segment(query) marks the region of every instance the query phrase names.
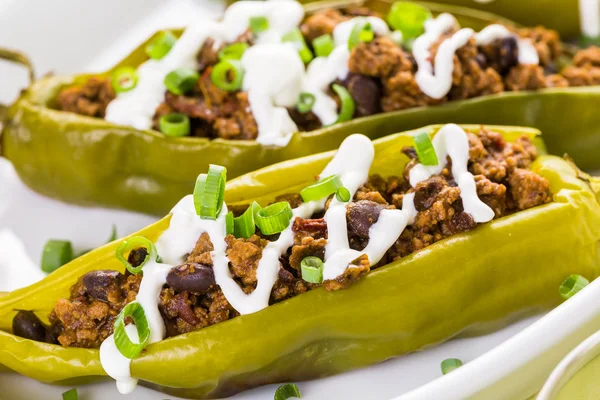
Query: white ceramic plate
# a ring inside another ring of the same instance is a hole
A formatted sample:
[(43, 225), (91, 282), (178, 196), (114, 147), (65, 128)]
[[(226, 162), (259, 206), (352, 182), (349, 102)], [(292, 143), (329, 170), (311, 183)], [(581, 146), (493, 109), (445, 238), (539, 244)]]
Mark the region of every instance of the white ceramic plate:
[[(38, 75), (52, 71), (59, 73), (101, 70), (107, 68), (157, 28), (182, 25), (193, 19), (215, 17), (222, 6), (210, 0), (126, 0), (105, 0), (101, 2), (84, 2), (80, 0), (0, 0), (0, 46), (21, 49), (32, 58)], [(304, 399), (363, 399), (386, 400), (424, 386), (408, 397), (416, 399), (459, 398), (476, 394), (483, 388), (503, 382), (512, 370), (503, 368), (491, 375), (487, 370), (493, 362), (513, 360), (511, 368), (538, 360), (539, 352), (530, 352), (524, 358), (518, 345), (533, 348), (538, 337), (548, 335), (558, 340), (551, 332), (544, 332), (544, 325), (527, 335), (520, 334), (510, 342), (503, 343), (538, 319), (530, 318), (487, 336), (454, 340), (423, 352), (412, 354), (368, 368), (317, 381), (299, 383)], [(35, 194), (21, 184), (7, 161), (0, 158), (0, 231), (8, 228), (23, 240), (26, 252), (37, 266), (43, 244), (48, 238), (70, 239), (78, 250), (102, 244), (109, 235), (112, 224), (117, 224), (120, 236), (131, 233), (154, 221), (153, 217), (128, 212), (70, 206)], [(0, 400), (59, 399), (66, 388), (47, 385), (13, 374), (0, 374)], [(26, 83), (26, 74), (17, 68), (0, 63), (0, 102), (10, 102)], [(89, 400), (121, 398), (112, 381), (108, 381), (78, 388), (82, 399)], [(469, 363), (502, 342), (503, 346), (442, 379), (439, 364), (444, 358), (455, 357)], [(564, 346), (551, 360), (543, 361), (538, 371), (536, 384), (549, 373), (560, 357), (577, 344)], [(253, 400), (272, 398), (276, 384), (243, 393), (234, 398)], [(164, 399), (168, 396), (140, 387), (126, 399)], [(510, 399), (524, 398), (532, 394), (536, 387), (528, 383), (528, 376), (516, 377), (521, 395)], [(0, 275), (0, 282), (7, 277)]]

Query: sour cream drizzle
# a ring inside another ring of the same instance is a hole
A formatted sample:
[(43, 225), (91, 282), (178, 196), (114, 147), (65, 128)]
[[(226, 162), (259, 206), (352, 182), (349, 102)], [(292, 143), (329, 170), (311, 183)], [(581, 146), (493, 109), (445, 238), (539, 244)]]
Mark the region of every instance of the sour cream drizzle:
[[(444, 13), (435, 18), (425, 22), (425, 33), (415, 40), (413, 46), (413, 55), (418, 65), (418, 69), (415, 78), (417, 83), (423, 92), (430, 97), (437, 99), (443, 98), (450, 90), (452, 86), (452, 77), (454, 64), (453, 57), (457, 50), (465, 45), (474, 35), (478, 44), (486, 44), (494, 40), (516, 35), (512, 34), (504, 27), (500, 25), (490, 25), (476, 35), (472, 29), (466, 28), (461, 29), (440, 44), (435, 57), (435, 69), (432, 62), (430, 51), (431, 46), (437, 42), (442, 35), (458, 25), (456, 19), (450, 14)], [(519, 62), (523, 64), (539, 64), (539, 59), (536, 51), (527, 39), (518, 39), (519, 53)]]
[[(325, 208), (326, 199), (303, 203), (292, 211), (294, 217), (287, 228), (282, 232), (277, 240), (271, 242), (264, 248), (257, 270), (257, 287), (252, 293), (246, 294), (232, 277), (226, 252), (226, 216), (228, 211), (225, 204), (216, 220), (203, 220), (196, 214), (192, 195), (187, 195), (173, 209), (169, 227), (156, 242), (158, 253), (165, 263), (151, 262), (143, 268), (143, 277), (136, 301), (142, 305), (148, 320), (151, 334), (149, 343), (156, 343), (165, 337), (164, 322), (158, 309), (159, 296), (170, 268), (181, 263), (203, 233), (207, 233), (213, 246), (211, 254), (215, 279), (229, 303), (242, 315), (256, 312), (268, 307), (272, 289), (277, 280), (280, 264), (279, 259), (293, 244), (293, 219), (298, 217), (306, 219)], [(386, 252), (396, 241), (407, 225), (412, 224), (417, 213), (414, 203), (414, 193), (404, 195), (402, 210), (383, 209), (376, 223), (370, 227), (369, 241), (365, 249), (358, 251), (350, 248), (347, 234), (346, 203), (333, 198), (324, 216), (328, 231), (323, 276), (325, 280), (334, 279), (344, 273), (347, 268), (354, 268), (351, 263), (365, 253), (371, 266), (377, 264)], [(478, 198), (473, 175), (468, 172), (469, 146), (466, 133), (457, 125), (449, 124), (442, 127), (432, 141), (440, 164), (433, 166), (425, 166), (418, 164), (410, 170), (409, 183), (413, 186), (435, 174), (439, 174), (445, 166), (447, 156), (452, 160), (452, 173), (460, 189), (464, 208), (478, 223), (490, 221), (494, 216), (493, 211)], [(321, 173), (321, 177), (339, 174), (343, 185), (354, 195), (361, 185), (367, 182), (374, 155), (373, 143), (365, 136), (356, 134), (350, 136), (343, 142), (335, 156)], [(121, 355), (117, 348), (112, 334), (102, 344), (100, 350), (101, 363), (106, 372), (116, 380), (119, 391), (125, 394), (134, 390), (138, 380), (131, 377), (130, 360)], [(129, 325), (125, 328), (132, 341), (139, 340), (134, 326)]]
[(581, 30), (584, 35), (591, 37), (596, 37), (600, 36), (600, 4), (599, 0), (579, 0), (579, 9)]

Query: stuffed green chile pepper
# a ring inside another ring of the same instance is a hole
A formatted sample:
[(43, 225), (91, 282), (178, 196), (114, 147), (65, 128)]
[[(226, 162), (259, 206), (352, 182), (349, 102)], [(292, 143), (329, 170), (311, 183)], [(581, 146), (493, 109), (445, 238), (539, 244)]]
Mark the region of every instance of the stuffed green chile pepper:
[(335, 8), (326, 3), (309, 4), (312, 11), (307, 14), (297, 1), (242, 2), (231, 5), (220, 22), (204, 21), (187, 28), (181, 37), (176, 31), (159, 32), (113, 70), (96, 76), (48, 77), (33, 84), (9, 110), (1, 140), (1, 153), (12, 161), (23, 182), (44, 194), (80, 204), (97, 204), (162, 214), (186, 192), (198, 173), (212, 163), (226, 166), (231, 177), (280, 161), (336, 148), (350, 133), (360, 132), (372, 138), (432, 123), (514, 123), (543, 129), (550, 153), (569, 153), (583, 169), (599, 166), (597, 152), (600, 146), (598, 115), (592, 105), (598, 96), (598, 48), (587, 49), (568, 59), (556, 32), (541, 28), (518, 28), (487, 13), (444, 5), (378, 1), (366, 2), (364, 7)]
[(482, 330), (555, 306), (561, 300), (556, 290), (567, 275), (578, 274), (592, 280), (599, 275), (600, 206), (588, 178), (564, 159), (545, 155), (537, 131), (526, 128), (447, 124), (394, 135), (372, 142), (364, 135), (350, 135), (337, 150), (277, 164), (225, 183), (227, 170), (215, 164), (199, 177), (193, 194), (182, 199), (168, 217), (134, 235), (91, 252), (61, 268), (37, 284), (0, 298), (0, 365), (41, 381), (71, 384), (110, 374), (123, 394), (133, 390), (137, 382), (185, 398), (216, 398), (268, 383), (314, 379), (366, 366), (450, 339), (461, 332)]

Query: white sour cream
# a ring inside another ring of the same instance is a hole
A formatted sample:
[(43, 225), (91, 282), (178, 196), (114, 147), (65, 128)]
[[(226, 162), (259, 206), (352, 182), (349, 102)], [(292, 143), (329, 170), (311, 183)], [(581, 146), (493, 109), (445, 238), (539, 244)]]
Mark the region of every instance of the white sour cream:
[(0, 292), (4, 291), (8, 292), (28, 286), (44, 278), (46, 275), (31, 259), (28, 255), (24, 244), (14, 232), (8, 229), (1, 229), (0, 233)]
[(580, 22), (582, 34), (586, 36), (594, 38), (600, 36), (600, 4), (599, 0), (579, 0), (579, 8)]

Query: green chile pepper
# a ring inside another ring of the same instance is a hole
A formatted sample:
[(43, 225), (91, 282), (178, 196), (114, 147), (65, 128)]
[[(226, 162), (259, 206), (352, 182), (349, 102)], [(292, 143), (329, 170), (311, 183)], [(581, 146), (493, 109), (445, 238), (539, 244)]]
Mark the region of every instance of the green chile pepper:
[[(130, 127), (114, 125), (103, 120), (54, 110), (56, 96), (64, 87), (85, 82), (89, 75), (69, 77), (45, 77), (29, 87), (9, 110), (0, 142), (0, 152), (12, 162), (21, 179), (30, 187), (45, 195), (78, 204), (124, 208), (163, 216), (176, 201), (188, 192), (199, 172), (205, 171), (210, 163), (224, 165), (232, 177), (281, 161), (334, 149), (351, 133), (360, 132), (373, 139), (397, 132), (433, 123), (457, 122), (464, 123), (514, 124), (535, 127), (544, 131), (549, 152), (557, 154), (569, 153), (582, 169), (600, 169), (600, 115), (592, 105), (600, 101), (600, 87), (550, 89), (533, 92), (506, 93), (450, 103), (442, 106), (416, 108), (356, 119), (310, 132), (296, 133), (287, 147), (263, 146), (254, 141), (211, 140), (200, 138), (173, 138), (156, 131), (141, 131)], [(475, 10), (454, 6), (425, 3), (435, 14), (445, 11), (453, 13), (462, 25), (479, 30), (490, 23), (498, 21), (499, 17)], [(146, 58), (143, 44), (116, 67), (141, 64)], [(377, 11), (386, 12), (393, 0), (370, 0), (365, 4)], [(320, 2), (307, 5), (310, 10), (330, 6), (332, 2)]]
[[(270, 383), (314, 379), (373, 364), (447, 340), (463, 332), (471, 333), (490, 329), (520, 317), (551, 308), (562, 301), (556, 290), (567, 275), (578, 273), (591, 280), (600, 275), (600, 206), (588, 181), (579, 178), (580, 173), (572, 164), (558, 157), (541, 155), (531, 167), (549, 180), (555, 202), (510, 215), (480, 226), (473, 231), (454, 236), (376, 270), (346, 290), (331, 292), (318, 288), (260, 311), (150, 345), (131, 365), (132, 375), (147, 385), (169, 394), (190, 398), (211, 398), (230, 395), (249, 388)], [(69, 295), (69, 288), (83, 274), (96, 269), (124, 269), (114, 255), (118, 243), (110, 243), (73, 261), (38, 283), (0, 298), (0, 365), (41, 381), (74, 384), (104, 375), (97, 350), (61, 347), (20, 338), (10, 334), (11, 321), (17, 309), (34, 310), (44, 319), (58, 299)], [(311, 183), (334, 153), (327, 152), (279, 164), (243, 176), (228, 183), (226, 195), (229, 204), (270, 201), (279, 194), (297, 190)], [(371, 173), (399, 175), (409, 159), (399, 150), (413, 141), (409, 135), (400, 133), (375, 141), (376, 154)], [(543, 153), (537, 131), (528, 128), (494, 127), (510, 141), (525, 133), (533, 137)], [(169, 225), (168, 217), (135, 234), (155, 240)], [(436, 131), (440, 126), (430, 126), (420, 130)], [(479, 126), (465, 126), (470, 130), (478, 130)]]

